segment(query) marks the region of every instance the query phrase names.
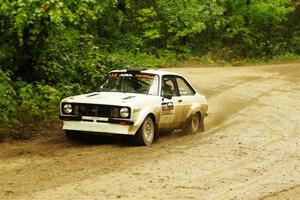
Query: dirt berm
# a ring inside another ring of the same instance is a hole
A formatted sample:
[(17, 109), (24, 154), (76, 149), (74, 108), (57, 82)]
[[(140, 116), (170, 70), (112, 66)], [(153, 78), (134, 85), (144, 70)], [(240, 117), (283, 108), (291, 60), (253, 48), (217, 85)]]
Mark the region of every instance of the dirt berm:
[(7, 142), (0, 144), (0, 200), (34, 199), (47, 200), (100, 199), (204, 199), (243, 199), (247, 200), (258, 199), (264, 200), (287, 199), (300, 200), (300, 64), (285, 64), (283, 65), (225, 68), (188, 68), (166, 69), (184, 74), (197, 90), (203, 93), (207, 96), (209, 104), (209, 115), (206, 119), (206, 131), (200, 134), (184, 136), (179, 132), (162, 136), (159, 142), (150, 147), (135, 147), (122, 140), (98, 139), (91, 143), (70, 144), (65, 138), (59, 124), (50, 126), (31, 141)]

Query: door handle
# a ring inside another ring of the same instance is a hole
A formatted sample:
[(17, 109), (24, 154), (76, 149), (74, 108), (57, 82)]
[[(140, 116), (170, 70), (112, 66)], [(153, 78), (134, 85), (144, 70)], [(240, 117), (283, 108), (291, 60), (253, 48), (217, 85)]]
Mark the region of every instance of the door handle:
[(180, 103), (183, 101), (181, 99), (177, 101)]

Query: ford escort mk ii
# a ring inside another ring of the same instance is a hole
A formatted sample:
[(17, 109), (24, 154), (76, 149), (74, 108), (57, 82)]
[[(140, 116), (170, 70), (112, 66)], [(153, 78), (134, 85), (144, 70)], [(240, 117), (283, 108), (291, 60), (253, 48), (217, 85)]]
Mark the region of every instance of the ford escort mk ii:
[(205, 97), (194, 90), (184, 77), (176, 73), (153, 70), (117, 70), (109, 73), (104, 80), (96, 92), (66, 98), (61, 101), (60, 119), (63, 120), (63, 128), (68, 139), (73, 140), (78, 133), (83, 134), (87, 132), (126, 135), (135, 136), (139, 145), (151, 145), (155, 139), (157, 139), (160, 131), (169, 131), (182, 128), (185, 132), (193, 134), (204, 129), (204, 119), (207, 114), (208, 105)]

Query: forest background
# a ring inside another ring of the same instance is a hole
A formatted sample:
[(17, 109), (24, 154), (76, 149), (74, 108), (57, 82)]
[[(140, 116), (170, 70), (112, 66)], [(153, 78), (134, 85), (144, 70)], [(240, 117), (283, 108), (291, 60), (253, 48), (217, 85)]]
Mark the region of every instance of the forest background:
[(115, 69), (144, 68), (155, 68), (172, 66), (190, 60), (210, 66), (255, 64), (259, 63), (296, 61), (300, 61), (300, 0), (145, 0), (15, 0), (0, 0), (0, 127), (14, 127), (33, 122), (49, 122), (58, 120), (60, 99), (67, 96), (92, 91), (96, 88), (99, 81), (108, 71)]

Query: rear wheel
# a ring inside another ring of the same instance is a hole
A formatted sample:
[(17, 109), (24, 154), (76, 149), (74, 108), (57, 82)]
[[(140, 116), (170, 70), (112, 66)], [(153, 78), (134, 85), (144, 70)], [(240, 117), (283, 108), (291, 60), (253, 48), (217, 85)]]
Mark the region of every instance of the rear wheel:
[(153, 142), (155, 134), (155, 125), (152, 118), (149, 116), (147, 116), (136, 134), (136, 137), (138, 145), (145, 146), (150, 146)]
[(197, 134), (195, 133), (204, 131), (204, 118), (202, 118), (200, 113), (197, 113), (193, 115), (190, 121), (186, 127), (185, 126), (184, 132), (187, 134)]

